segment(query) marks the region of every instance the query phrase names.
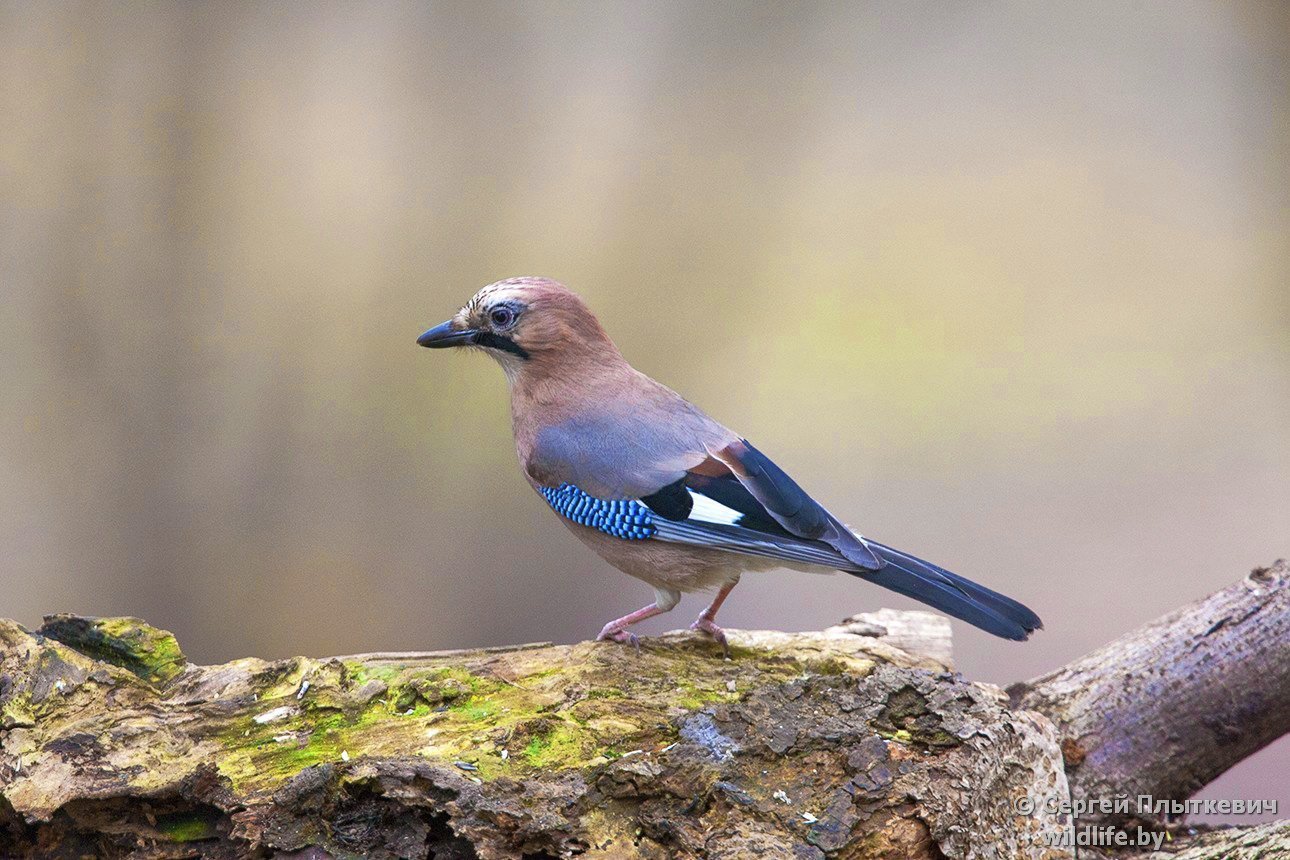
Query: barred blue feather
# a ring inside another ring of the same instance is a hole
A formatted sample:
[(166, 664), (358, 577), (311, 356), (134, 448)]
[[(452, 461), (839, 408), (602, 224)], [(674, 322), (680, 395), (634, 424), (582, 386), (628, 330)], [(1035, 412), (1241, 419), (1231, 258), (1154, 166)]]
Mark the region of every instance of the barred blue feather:
[(657, 531), (652, 514), (648, 508), (634, 500), (618, 500), (608, 501), (595, 498), (570, 484), (566, 483), (557, 488), (541, 487), (540, 491), (554, 510), (562, 516), (582, 525), (590, 527), (617, 538), (629, 540), (638, 540), (652, 538)]

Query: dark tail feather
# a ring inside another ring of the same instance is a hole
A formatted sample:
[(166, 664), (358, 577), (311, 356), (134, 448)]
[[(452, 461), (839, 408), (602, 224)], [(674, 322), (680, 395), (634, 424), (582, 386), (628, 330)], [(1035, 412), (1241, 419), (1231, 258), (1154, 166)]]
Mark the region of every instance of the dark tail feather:
[(1019, 641), (1027, 639), (1030, 633), (1042, 627), (1042, 622), (1036, 614), (1021, 603), (923, 560), (867, 539), (869, 545), (887, 564), (879, 570), (851, 570), (847, 572), (920, 601), (1000, 637)]
[(942, 577), (955, 585), (978, 601), (1001, 613), (1029, 631), (1042, 628), (1043, 624), (1040, 618), (1022, 603), (931, 563), (885, 545), (869, 542), (878, 554), (889, 562), (898, 560), (907, 567), (911, 567), (921, 575), (933, 578)]

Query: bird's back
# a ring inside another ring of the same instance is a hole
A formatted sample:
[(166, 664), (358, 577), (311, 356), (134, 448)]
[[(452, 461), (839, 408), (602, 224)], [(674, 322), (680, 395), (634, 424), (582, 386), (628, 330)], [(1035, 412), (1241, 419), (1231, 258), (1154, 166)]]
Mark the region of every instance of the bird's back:
[(602, 499), (640, 498), (674, 482), (709, 457), (709, 452), (722, 449), (739, 437), (672, 390), (641, 373), (619, 358), (618, 362), (577, 370), (571, 385), (545, 385), (537, 397), (517, 385), (511, 396), (517, 451), (524, 470), (535, 485), (552, 486), (568, 483)]

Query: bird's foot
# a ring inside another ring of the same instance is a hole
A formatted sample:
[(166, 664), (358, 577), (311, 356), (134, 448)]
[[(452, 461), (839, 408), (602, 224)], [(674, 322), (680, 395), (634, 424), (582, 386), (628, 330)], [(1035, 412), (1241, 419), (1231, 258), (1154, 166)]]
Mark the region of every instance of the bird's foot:
[(619, 628), (615, 628), (613, 622), (605, 626), (597, 637), (597, 641), (612, 641), (620, 643), (631, 644), (639, 653), (640, 649), (640, 644), (639, 637), (635, 634), (625, 629)]
[(730, 658), (730, 649), (725, 631), (712, 620), (704, 615), (702, 615), (690, 625), (690, 629), (704, 632), (711, 636), (722, 648), (726, 658)]

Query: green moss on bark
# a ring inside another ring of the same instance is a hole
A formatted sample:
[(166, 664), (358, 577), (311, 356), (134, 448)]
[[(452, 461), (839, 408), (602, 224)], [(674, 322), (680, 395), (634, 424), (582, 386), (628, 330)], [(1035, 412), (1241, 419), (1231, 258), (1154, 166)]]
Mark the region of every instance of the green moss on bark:
[(40, 632), (88, 656), (126, 669), (149, 683), (165, 684), (181, 673), (188, 663), (176, 639), (170, 632), (153, 627), (137, 618), (125, 617), (84, 618), (75, 616), (59, 615), (46, 618)]

